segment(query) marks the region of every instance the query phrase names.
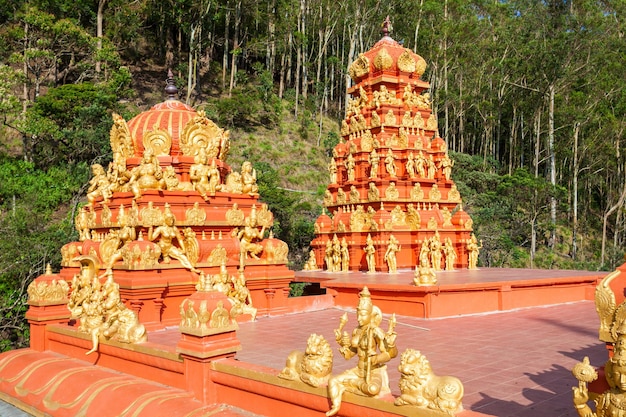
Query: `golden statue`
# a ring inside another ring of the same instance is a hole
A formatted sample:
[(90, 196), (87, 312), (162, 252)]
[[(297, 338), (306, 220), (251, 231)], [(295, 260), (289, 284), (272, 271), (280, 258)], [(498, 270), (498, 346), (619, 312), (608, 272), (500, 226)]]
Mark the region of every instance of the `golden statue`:
[(90, 205), (93, 205), (98, 197), (102, 197), (104, 204), (108, 202), (112, 195), (111, 185), (104, 169), (100, 164), (93, 164), (91, 167), (93, 176), (89, 183), (89, 187), (87, 193), (87, 197)]
[(346, 204), (347, 200), (347, 197), (345, 191), (341, 188), (340, 187), (337, 191), (337, 204)]
[(424, 266), (416, 266), (415, 268), (413, 281), (415, 286), (423, 286), (436, 285), (437, 281), (435, 270), (427, 264)]
[(156, 157), (150, 149), (144, 150), (142, 161), (140, 165), (134, 168), (131, 172), (131, 176), (128, 182), (135, 199), (141, 198), (142, 190), (149, 189), (163, 189), (166, 187), (163, 177), (163, 172)]
[(427, 178), (430, 179), (434, 179), (435, 177), (436, 172), (437, 168), (435, 164), (433, 158), (433, 154), (429, 155), (429, 158), (425, 159), (426, 164), (427, 168)]
[(436, 231), (434, 236), (429, 240), (429, 248), (430, 254), (431, 266), (436, 272), (441, 270), (442, 251), (441, 253), (442, 247), (438, 231)]
[(310, 250), (309, 257), (307, 261), (304, 265), (304, 270), (307, 271), (311, 271), (318, 270), (317, 263), (314, 250)]
[(372, 202), (373, 201), (378, 201), (380, 200), (380, 196), (379, 191), (374, 182), (370, 182), (367, 196), (368, 194), (368, 201)]
[(454, 161), (450, 159), (450, 157), (446, 154), (442, 160), (440, 162), (440, 166), (444, 174), (445, 179), (449, 181), (451, 177), (451, 172), (454, 165)]
[(242, 193), (252, 195), (258, 193), (257, 176), (256, 171), (252, 166), (252, 165), (249, 161), (245, 161), (242, 165), (241, 171), (242, 189)]
[(121, 301), (118, 284), (113, 280), (113, 272), (108, 268), (104, 274), (106, 278), (105, 283), (101, 285), (98, 273), (98, 262), (96, 258), (90, 255), (84, 255), (74, 260), (80, 262), (81, 267), (80, 273), (74, 276), (72, 283), (72, 291), (68, 303), (68, 307), (72, 317), (81, 321), (77, 331), (90, 334), (92, 341), (92, 349), (85, 353), (88, 355), (98, 350), (100, 336), (124, 343), (139, 343), (147, 340), (145, 327), (139, 323), (136, 313), (128, 309)]
[(348, 370), (338, 375), (331, 377), (328, 383), (328, 390), (331, 401), (332, 407), (325, 415), (330, 416), (337, 414), (340, 408), (343, 394), (346, 391), (361, 395), (373, 397), (390, 393), (386, 363), (393, 358), (397, 356), (395, 324), (395, 315), (390, 319), (388, 331), (385, 333), (379, 326), (382, 320), (382, 313), (379, 308), (373, 305), (368, 288), (364, 287), (359, 294), (359, 302), (357, 308), (357, 317), (358, 325), (353, 331), (351, 336), (343, 330), (348, 320), (346, 312), (341, 318), (339, 328), (335, 330), (335, 338), (340, 347), (339, 351), (345, 359), (349, 359), (356, 355), (358, 359), (357, 367)]
[(478, 261), (479, 251), (482, 247), (482, 239), (480, 243), (480, 246), (474, 233), (472, 233), (470, 238), (466, 244), (466, 248), (468, 252), (468, 269), (477, 269), (477, 265)]
[(419, 151), (417, 155), (415, 157), (415, 167), (418, 177), (425, 178), (427, 177), (427, 166), (426, 159), (424, 156), (422, 151)]
[(231, 311), (231, 315), (250, 314), (253, 322), (256, 319), (257, 309), (253, 307), (252, 302), (251, 294), (246, 284), (246, 280), (244, 275), (244, 271), (240, 269), (237, 276), (232, 276), (231, 281), (233, 286), (228, 295), (233, 302), (233, 306)]
[(257, 222), (256, 207), (253, 205), (250, 216), (246, 218), (244, 227), (237, 232), (237, 237), (240, 242), (240, 269), (244, 270), (245, 264), (245, 260), (250, 256), (258, 261), (259, 255), (263, 250), (263, 245), (254, 242), (257, 240), (262, 240), (264, 235), (266, 226), (261, 226), (261, 230), (258, 229)]
[(193, 207), (186, 210), (186, 217), (185, 222), (190, 225), (195, 225), (200, 226), (204, 225), (206, 218), (206, 212), (200, 207), (198, 202), (195, 201)]
[(366, 247), (363, 248), (366, 254), (366, 259), (368, 267), (368, 273), (376, 273), (376, 267), (375, 254), (376, 250), (374, 246), (374, 243), (369, 233), (366, 239)]
[(370, 170), (369, 178), (374, 178), (378, 177), (378, 169), (379, 165), (380, 157), (376, 151), (376, 149), (373, 149), (370, 154), (369, 156)]
[(390, 182), (390, 184), (389, 185), (385, 191), (385, 199), (393, 201), (398, 200), (399, 196), (399, 192), (395, 185), (395, 182)]
[(437, 184), (433, 184), (431, 189), (429, 192), (429, 200), (434, 201), (439, 201), (441, 198), (441, 193), (439, 189)]
[(118, 216), (120, 229), (111, 231), (105, 240), (100, 244), (100, 251), (101, 257), (105, 262), (105, 267), (108, 269), (112, 268), (116, 262), (123, 259), (123, 252), (128, 244), (129, 243), (137, 239), (135, 228), (128, 225), (127, 223), (128, 219), (127, 216), (120, 215), (123, 211), (123, 205), (120, 205), (120, 213)]
[(460, 194), (457, 188), (456, 184), (452, 184), (450, 189), (448, 193), (448, 201), (454, 202), (462, 200), (461, 199)]
[(415, 158), (413, 152), (409, 152), (405, 166), (405, 169), (407, 174), (410, 179), (415, 178)]
[(389, 176), (394, 177), (396, 176), (397, 168), (395, 162), (395, 157), (390, 147), (385, 158), (385, 164), (386, 170), (389, 175)]
[(341, 255), (341, 272), (349, 272), (349, 263), (350, 259), (349, 250), (346, 238), (344, 236), (341, 241), (341, 247), (340, 251)]
[(439, 376), (435, 375), (426, 357), (418, 351), (413, 349), (407, 349), (402, 353), (400, 364), (398, 368), (401, 374), (399, 384), (401, 396), (395, 399), (395, 405), (399, 406), (408, 405), (416, 406), (421, 408), (438, 410), (453, 415), (462, 410), (462, 400), (464, 393), (464, 387), (458, 378), (451, 376)]
[(359, 203), (360, 201), (360, 194), (355, 185), (351, 185), (350, 189), (349, 198), (350, 203)]
[(327, 207), (333, 204), (333, 197), (331, 192), (327, 189), (328, 190), (325, 190), (323, 201), (324, 205), (325, 206)]
[(346, 168), (348, 181), (354, 181), (355, 179), (355, 169), (356, 163), (352, 153), (349, 153), (349, 154), (344, 164), (345, 168)]
[(458, 256), (455, 250), (450, 237), (445, 237), (445, 243), (443, 247), (443, 251), (445, 256), (445, 269), (449, 271), (455, 269), (454, 266), (456, 262)]
[(318, 387), (327, 382), (331, 374), (333, 363), (333, 354), (329, 343), (322, 335), (312, 334), (308, 338), (305, 352), (295, 350), (290, 353), (286, 361), (286, 366), (278, 377), (289, 380), (300, 380), (305, 383), (314, 387)]
[[(169, 264), (172, 258), (177, 259), (185, 268), (197, 273), (201, 272), (194, 267), (186, 253), (185, 247), (185, 243), (178, 229), (175, 225), (176, 219), (174, 215), (171, 211), (168, 202), (165, 205), (165, 213), (163, 219), (163, 223), (154, 229), (151, 225), (148, 230), (148, 240), (153, 241), (159, 238), (158, 243), (164, 263)], [(178, 243), (178, 247), (174, 245), (174, 242)]]
[(204, 148), (201, 148), (198, 155), (194, 156), (194, 164), (191, 165), (189, 169), (189, 177), (193, 187), (201, 196), (204, 200), (208, 200), (209, 184), (209, 169), (208, 160)]
[(327, 271), (332, 272), (334, 271), (333, 258), (333, 251), (332, 240), (330, 239), (326, 241), (326, 246), (325, 250), (324, 257), (325, 262)]
[(397, 260), (396, 253), (400, 251), (401, 247), (398, 240), (392, 235), (390, 235), (386, 252), (383, 259), (387, 262), (389, 273), (397, 273)]
[(331, 160), (328, 166), (330, 178), (330, 184), (333, 184), (337, 183), (337, 167), (336, 162), (334, 158), (331, 158)]
[(422, 191), (421, 186), (419, 182), (416, 182), (411, 190), (410, 198), (414, 201), (422, 200), (424, 196), (423, 189)]

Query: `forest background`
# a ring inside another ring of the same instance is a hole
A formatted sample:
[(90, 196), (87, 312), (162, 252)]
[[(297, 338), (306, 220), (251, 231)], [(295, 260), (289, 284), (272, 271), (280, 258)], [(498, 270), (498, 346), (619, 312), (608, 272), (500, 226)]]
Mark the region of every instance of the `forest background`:
[(430, 83), (433, 108), (455, 164), (453, 174), (482, 245), (480, 266), (609, 270), (622, 263), (626, 233), (625, 199), (626, 57), (626, 1), (560, 0), (529, 1), (405, 0), (378, 1), (280, 0), (36, 0), (30, 1), (0, 0), (0, 350), (23, 346), (29, 339), (24, 316), (27, 285), (49, 265), (58, 271), (61, 245), (78, 238), (72, 222), (79, 206), (84, 204), (90, 164), (110, 162), (109, 132), (113, 110), (128, 119), (164, 99), (163, 87), (168, 67), (175, 71), (181, 101), (203, 110), (220, 126), (231, 130), (232, 154), (229, 162), (236, 170), (245, 159), (253, 162), (259, 174), (260, 194), (275, 214), (274, 234), (289, 244), (291, 267), (300, 270), (313, 235), (313, 223), (322, 210), (322, 194), (328, 180), (327, 166), (333, 146), (339, 141), (339, 122), (343, 116), (349, 63), (379, 40), (381, 22), (389, 14), (394, 27), (392, 37), (425, 58), (428, 66), (423, 78)]

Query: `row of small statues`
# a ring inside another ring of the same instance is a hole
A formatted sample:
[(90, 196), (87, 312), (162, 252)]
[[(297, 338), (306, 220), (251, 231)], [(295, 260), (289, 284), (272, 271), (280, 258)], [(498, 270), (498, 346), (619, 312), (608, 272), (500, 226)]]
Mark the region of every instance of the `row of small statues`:
[[(437, 230), (433, 236), (424, 240), (421, 245), (418, 266), (416, 266), (416, 284), (421, 285), (434, 283), (432, 279), (418, 278), (427, 275), (432, 278), (434, 272), (442, 271), (442, 263), (444, 270), (454, 270), (458, 256), (450, 237), (445, 237), (443, 244)], [(336, 234), (327, 241), (324, 256), (324, 263), (328, 272), (349, 272), (350, 258), (348, 243), (345, 237), (340, 240)], [(389, 236), (383, 258), (387, 265), (389, 273), (397, 273), (397, 254), (401, 249), (401, 245), (393, 234)], [(476, 269), (477, 265), (479, 252), (482, 247), (482, 240), (479, 244), (473, 232), (465, 245), (468, 252), (468, 269)], [(376, 243), (368, 232), (366, 239), (366, 245), (363, 249), (369, 273), (376, 273)], [(315, 253), (311, 250), (307, 261), (304, 266), (304, 270), (317, 270), (317, 264)]]
[(383, 83), (377, 91), (373, 91), (371, 100), (363, 87), (359, 86), (359, 95), (357, 98), (349, 99), (346, 111), (346, 115), (360, 114), (362, 110), (368, 107), (374, 107), (379, 110), (382, 104), (399, 105), (403, 104), (410, 108), (415, 107), (426, 110), (430, 109), (431, 103), (429, 93), (419, 94), (413, 92), (413, 85), (407, 84), (404, 89), (401, 98), (397, 98), (395, 90), (389, 90)]
[(97, 199), (101, 198), (105, 203), (109, 201), (114, 192), (132, 191), (135, 200), (141, 198), (143, 190), (179, 190), (186, 191), (195, 190), (206, 200), (217, 191), (252, 195), (258, 193), (258, 187), (256, 181), (256, 172), (248, 160), (242, 164), (241, 172), (231, 172), (223, 183), (214, 157), (209, 165), (209, 159), (202, 148), (194, 158), (194, 163), (190, 167), (190, 183), (184, 183), (180, 182), (173, 166), (167, 166), (165, 170), (161, 168), (158, 159), (150, 149), (145, 149), (139, 165), (128, 171), (126, 165), (126, 159), (119, 154), (115, 154), (114, 160), (110, 163), (107, 171), (99, 164), (92, 165), (92, 178), (90, 182), (87, 197), (91, 205), (95, 204)]
[[(405, 174), (408, 179), (424, 178), (429, 179), (435, 179), (435, 175), (438, 169), (442, 171), (445, 179), (449, 181), (454, 163), (446, 153), (437, 166), (431, 153), (427, 159), (421, 150), (416, 155), (411, 151), (408, 155), (405, 165)], [(383, 159), (385, 171), (391, 177), (398, 177), (398, 168), (396, 162), (397, 158), (390, 147)], [(374, 148), (367, 159), (370, 165), (369, 176), (370, 179), (379, 178), (379, 165), (382, 158)], [(346, 174), (347, 182), (355, 181), (357, 162), (351, 151), (348, 155), (343, 164)], [(337, 162), (333, 156), (328, 166), (330, 183), (335, 184), (339, 183)]]
[[(341, 205), (348, 204), (357, 204), (363, 201), (361, 194), (355, 185), (351, 185), (348, 195), (342, 188), (338, 188), (336, 202), (331, 191), (327, 189), (324, 194), (323, 204), (327, 207), (337, 204)], [(399, 200), (400, 194), (395, 182), (390, 182), (384, 193), (385, 200), (394, 201)], [(376, 202), (381, 200), (380, 192), (375, 182), (370, 182), (367, 192), (367, 201), (372, 202)], [(419, 201), (424, 200), (424, 193), (419, 182), (416, 182), (411, 189), (409, 197), (411, 201)], [(431, 201), (442, 201), (442, 195), (438, 185), (434, 183), (428, 193), (428, 199)], [(453, 202), (460, 202), (460, 194), (455, 184), (452, 184), (447, 196), (447, 200)]]
[[(373, 304), (368, 288), (364, 287), (360, 294), (356, 313), (358, 324), (350, 335), (344, 329), (348, 321), (348, 314), (344, 313), (334, 334), (341, 355), (348, 360), (355, 356), (358, 358), (357, 366), (336, 375), (332, 375), (333, 361), (333, 353), (330, 345), (323, 336), (313, 334), (309, 337), (305, 352), (293, 351), (287, 359), (285, 369), (278, 375), (283, 379), (298, 380), (315, 387), (326, 384), (332, 407), (325, 415), (330, 416), (336, 415), (340, 410), (344, 393), (348, 392), (363, 396), (380, 398), (390, 393), (387, 363), (398, 356), (395, 314), (391, 316), (387, 331), (380, 327), (383, 318), (381, 310)], [(407, 349), (402, 354), (398, 368), (400, 375), (399, 386), (401, 395), (393, 402), (397, 406), (415, 406), (420, 408), (437, 410), (452, 415), (461, 410), (464, 387), (457, 377), (435, 375), (427, 358), (415, 349)]]

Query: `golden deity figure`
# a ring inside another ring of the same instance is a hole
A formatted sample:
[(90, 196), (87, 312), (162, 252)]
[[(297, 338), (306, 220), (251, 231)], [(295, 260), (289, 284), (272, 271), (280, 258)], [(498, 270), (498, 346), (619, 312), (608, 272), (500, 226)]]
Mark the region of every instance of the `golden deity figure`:
[(434, 179), (435, 177), (437, 167), (436, 166), (434, 162), (433, 155), (429, 155), (429, 158), (426, 159), (427, 173), (427, 178), (430, 179)]
[(309, 251), (309, 257), (307, 261), (304, 265), (304, 270), (307, 271), (311, 271), (318, 270), (317, 263), (314, 250)]
[(123, 205), (120, 205), (120, 210), (118, 214), (118, 221), (120, 228), (117, 230), (111, 230), (106, 240), (100, 244), (100, 249), (101, 255), (103, 259), (109, 257), (105, 264), (106, 268), (109, 269), (118, 261), (123, 259), (123, 253), (129, 243), (137, 239), (136, 229), (128, 224), (128, 216), (123, 215)]
[(455, 265), (458, 256), (455, 250), (450, 237), (445, 237), (445, 243), (442, 250), (445, 256), (445, 269), (449, 271), (455, 269), (454, 265)]
[(198, 202), (195, 201), (193, 207), (186, 210), (186, 218), (185, 220), (187, 224), (192, 225), (204, 225), (206, 218), (206, 212), (200, 207)]
[(340, 272), (342, 265), (342, 259), (341, 243), (336, 234), (334, 234), (332, 241), (332, 268), (331, 272)]
[(150, 149), (145, 149), (143, 155), (141, 163), (131, 171), (131, 176), (128, 182), (136, 200), (142, 196), (142, 190), (151, 189), (164, 189), (166, 186), (163, 177), (163, 172), (160, 166), (157, 158)]
[(355, 168), (356, 164), (355, 159), (352, 154), (353, 153), (349, 153), (349, 154), (344, 164), (344, 165), (346, 169), (348, 181), (354, 181), (355, 179)]
[(398, 241), (394, 235), (390, 235), (386, 252), (385, 251), (384, 259), (387, 263), (389, 271), (389, 273), (397, 273), (397, 252), (401, 251), (401, 246)]
[(250, 216), (246, 218), (244, 227), (237, 232), (237, 237), (240, 242), (240, 269), (244, 270), (246, 258), (247, 260), (249, 255), (254, 259), (259, 260), (259, 255), (263, 250), (263, 245), (254, 242), (257, 240), (262, 240), (266, 229), (266, 225), (262, 225), (260, 231), (258, 228), (256, 209), (257, 208), (253, 205)]
[(439, 376), (434, 373), (428, 359), (417, 350), (409, 348), (402, 353), (399, 368), (400, 376), (399, 386), (401, 394), (393, 403), (397, 406), (408, 405), (428, 409), (441, 411), (452, 416), (462, 410), (462, 400), (464, 393), (464, 387), (458, 378), (451, 376)]
[(250, 314), (253, 321), (256, 319), (257, 309), (253, 307), (251, 294), (246, 284), (246, 280), (244, 275), (244, 271), (240, 269), (237, 276), (232, 276), (231, 281), (233, 286), (228, 295), (233, 302), (233, 307), (230, 313), (236, 315), (243, 314)]
[(118, 152), (113, 152), (113, 161), (109, 165), (107, 171), (107, 176), (110, 186), (111, 192), (122, 191), (128, 191), (128, 182), (131, 177), (131, 172), (127, 170), (126, 159)]
[(433, 184), (431, 189), (429, 192), (429, 200), (434, 201), (439, 201), (441, 198), (441, 193), (439, 189), (437, 184)]
[(460, 194), (457, 188), (456, 184), (452, 184), (450, 189), (448, 193), (448, 201), (455, 202), (460, 201), (461, 199)]
[(349, 272), (349, 265), (350, 257), (348, 245), (347, 241), (345, 237), (343, 237), (341, 241), (341, 251), (340, 249), (341, 257), (341, 272)]
[(242, 185), (242, 193), (252, 195), (258, 193), (257, 177), (256, 170), (252, 166), (251, 162), (245, 161), (242, 165), (241, 171)]
[(390, 184), (389, 185), (385, 191), (385, 199), (393, 201), (398, 200), (399, 196), (399, 191), (396, 187), (394, 182), (390, 182)]
[(415, 178), (416, 171), (415, 170), (416, 166), (415, 165), (415, 157), (413, 153), (414, 152), (409, 152), (405, 166), (405, 169), (408, 177), (411, 179)]
[(376, 265), (375, 254), (376, 250), (374, 244), (374, 242), (370, 234), (368, 234), (366, 240), (366, 245), (363, 249), (366, 255), (366, 260), (368, 268), (368, 273), (376, 273)]
[(204, 200), (208, 200), (209, 186), (209, 172), (210, 168), (208, 164), (208, 160), (204, 148), (201, 148), (199, 154), (194, 157), (194, 164), (191, 165), (189, 169), (189, 177), (193, 187), (200, 195)]
[(452, 221), (452, 214), (448, 208), (444, 207), (441, 212), (444, 221), (443, 222), (443, 226), (446, 227), (451, 227), (453, 226)]
[(427, 177), (427, 166), (426, 159), (422, 151), (419, 151), (415, 158), (415, 167), (418, 177), (425, 178)]
[(395, 157), (393, 153), (391, 148), (389, 148), (387, 154), (385, 158), (385, 165), (387, 173), (392, 177), (395, 177), (397, 172), (397, 167), (395, 161)]
[(370, 171), (369, 178), (377, 178), (378, 176), (378, 170), (380, 159), (380, 157), (377, 152), (374, 148), (369, 155)]
[(89, 183), (89, 187), (87, 193), (87, 197), (90, 205), (93, 205), (98, 197), (102, 197), (104, 203), (108, 203), (112, 195), (111, 185), (104, 169), (101, 164), (93, 164), (91, 167), (93, 176)]
[(325, 190), (323, 201), (324, 205), (325, 206), (327, 207), (333, 204), (333, 196), (331, 192), (327, 189), (328, 190)]
[(379, 327), (382, 320), (382, 312), (378, 307), (373, 305), (368, 287), (364, 287), (359, 294), (359, 302), (357, 308), (357, 317), (358, 325), (349, 336), (343, 329), (348, 321), (347, 312), (342, 316), (339, 327), (335, 332), (335, 338), (340, 347), (339, 351), (346, 360), (358, 356), (357, 366), (331, 378), (328, 383), (328, 390), (332, 405), (331, 409), (325, 415), (332, 416), (338, 413), (341, 406), (343, 393), (347, 391), (355, 394), (372, 397), (385, 395), (390, 393), (386, 363), (397, 355), (395, 324), (395, 313), (390, 320), (387, 332), (385, 332)]
[(466, 248), (468, 252), (468, 269), (477, 269), (477, 267), (479, 252), (482, 247), (482, 239), (479, 244), (476, 237), (474, 233), (472, 233), (470, 238), (466, 244)]
[(423, 191), (419, 182), (416, 182), (411, 190), (410, 196), (411, 200), (418, 201), (423, 199), (424, 195)]
[(83, 241), (91, 239), (91, 228), (95, 226), (95, 213), (93, 210), (92, 206), (83, 206), (77, 214), (75, 218), (75, 227), (79, 234), (79, 240)]
[(440, 162), (440, 166), (443, 172), (445, 179), (449, 181), (451, 177), (451, 172), (454, 165), (454, 161), (449, 157), (447, 153), (446, 153), (444, 157)]
[(374, 110), (373, 109), (371, 116), (371, 126), (374, 127), (378, 127), (381, 125), (381, 121), (380, 117), (376, 111)]
[(402, 119), (402, 126), (405, 127), (412, 127), (413, 123), (413, 120), (410, 111), (405, 111), (405, 113)]
[(341, 188), (339, 188), (337, 192), (337, 203), (340, 204), (346, 204), (347, 200), (347, 197), (345, 191)]
[(379, 191), (374, 182), (370, 182), (369, 184), (368, 195), (368, 201), (372, 202), (373, 201), (379, 201), (380, 199), (380, 195)]
[(330, 238), (326, 243), (324, 258), (326, 266), (327, 271), (331, 272), (334, 270), (333, 259), (333, 250), (332, 241)]
[(441, 271), (442, 251), (442, 246), (439, 233), (436, 231), (434, 236), (430, 240), (429, 248), (430, 252), (430, 256), (431, 266), (435, 271)]
[(350, 203), (359, 203), (360, 201), (360, 194), (358, 190), (355, 185), (351, 185), (350, 189), (349, 198)]
[[(163, 219), (163, 223), (155, 228), (151, 225), (148, 230), (148, 240), (151, 241), (158, 239), (158, 243), (164, 263), (169, 264), (172, 258), (177, 259), (185, 268), (197, 273), (201, 272), (194, 267), (186, 253), (185, 242), (178, 229), (175, 225), (176, 219), (174, 215), (171, 211), (168, 202), (165, 205), (165, 213)], [(176, 242), (179, 246), (174, 246)]]
[(330, 178), (330, 184), (336, 184), (337, 182), (337, 167), (336, 162), (334, 158), (331, 158), (331, 160), (328, 166)]

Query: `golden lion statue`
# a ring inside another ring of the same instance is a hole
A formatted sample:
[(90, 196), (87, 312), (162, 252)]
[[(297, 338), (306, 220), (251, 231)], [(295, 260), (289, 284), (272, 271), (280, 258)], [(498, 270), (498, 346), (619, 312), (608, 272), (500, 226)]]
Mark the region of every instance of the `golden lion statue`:
[(307, 341), (307, 346), (305, 352), (297, 351), (292, 351), (289, 355), (286, 361), (286, 366), (278, 376), (283, 379), (294, 380), (300, 379), (303, 382), (314, 387), (318, 387), (323, 384), (327, 383), (331, 373), (333, 364), (333, 354), (330, 345), (323, 336), (315, 334), (311, 334)]
[(395, 399), (395, 406), (410, 405), (439, 410), (452, 415), (462, 410), (461, 402), (464, 392), (463, 385), (458, 378), (451, 376), (436, 376), (433, 371), (427, 358), (418, 351), (413, 349), (407, 349), (401, 356), (400, 364), (398, 368), (401, 374), (399, 384), (401, 396)]

